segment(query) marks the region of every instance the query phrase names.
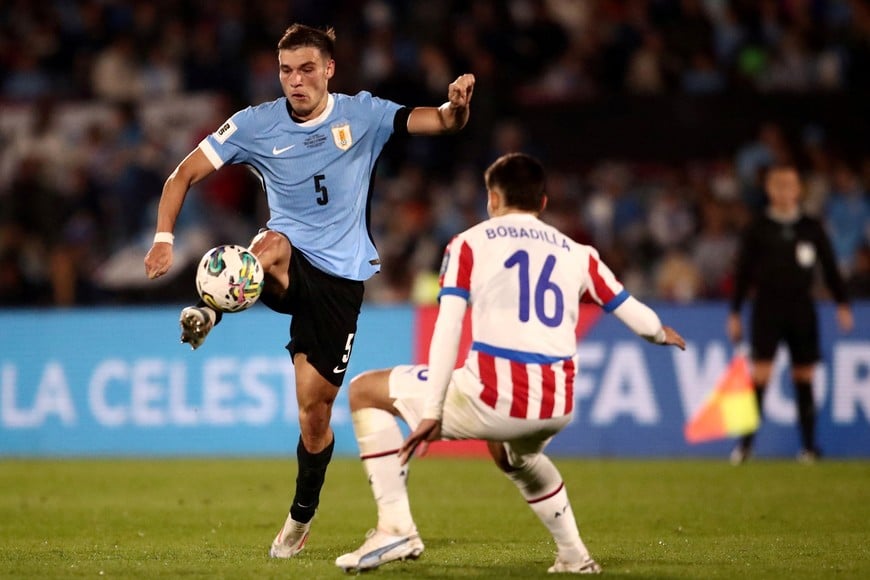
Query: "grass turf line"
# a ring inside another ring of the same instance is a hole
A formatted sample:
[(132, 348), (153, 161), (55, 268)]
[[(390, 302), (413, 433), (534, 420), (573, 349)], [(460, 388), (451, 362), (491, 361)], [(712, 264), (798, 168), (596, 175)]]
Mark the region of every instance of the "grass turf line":
[[(271, 560), (266, 556), (269, 544), (283, 522), (292, 495), (295, 467), (292, 461), (276, 459), (62, 460), (0, 460), (0, 578), (342, 578), (347, 576), (332, 564), (337, 556), (358, 547), (377, 515), (360, 462), (349, 457), (333, 460), (308, 547), (293, 561)], [(870, 463), (825, 461), (810, 467), (787, 461), (756, 461), (735, 469), (723, 461), (578, 460), (554, 458), (566, 482), (584, 540), (609, 577), (654, 578), (814, 578), (833, 575), (838, 578), (870, 578)], [(514, 486), (486, 460), (427, 458), (414, 460), (410, 482), (412, 509), (427, 549), (419, 561), (388, 564), (369, 576), (415, 578), (544, 578), (556, 552), (547, 532), (524, 503)]]

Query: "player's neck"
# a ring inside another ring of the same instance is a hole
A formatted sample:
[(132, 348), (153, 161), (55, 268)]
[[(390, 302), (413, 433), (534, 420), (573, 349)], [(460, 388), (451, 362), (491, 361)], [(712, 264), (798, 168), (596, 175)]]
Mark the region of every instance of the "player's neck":
[(304, 116), (297, 113), (292, 107), (288, 98), (286, 104), (287, 110), (292, 120), (297, 123), (305, 123), (319, 118), (326, 111), (329, 106), (330, 99), (329, 94), (327, 91), (321, 103), (319, 103), (317, 107), (308, 114)]
[(507, 215), (528, 215), (533, 217), (537, 217), (539, 213), (520, 209), (512, 207), (499, 207), (491, 211), (491, 218), (506, 216)]

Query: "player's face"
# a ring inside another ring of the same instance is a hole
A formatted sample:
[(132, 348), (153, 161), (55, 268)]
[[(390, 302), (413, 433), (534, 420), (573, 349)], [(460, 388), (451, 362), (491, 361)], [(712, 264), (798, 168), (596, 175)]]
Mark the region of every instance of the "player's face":
[(800, 178), (797, 172), (792, 169), (777, 169), (772, 171), (767, 177), (766, 182), (766, 188), (768, 196), (772, 206), (776, 209), (784, 211), (790, 211), (798, 207), (801, 190)]
[(289, 101), (295, 116), (302, 120), (307, 120), (317, 117), (325, 109), (328, 97), (327, 92), (328, 81), (334, 75), (334, 61), (324, 57), (318, 48), (304, 46), (300, 48), (280, 50), (278, 55), (279, 63), (279, 78), (284, 94)]

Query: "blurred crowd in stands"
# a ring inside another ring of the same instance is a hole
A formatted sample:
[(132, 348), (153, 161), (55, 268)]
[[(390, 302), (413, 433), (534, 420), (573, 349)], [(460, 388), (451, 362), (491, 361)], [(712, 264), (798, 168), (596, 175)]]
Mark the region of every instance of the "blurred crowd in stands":
[[(0, 0), (0, 307), (189, 301), (193, 293), (192, 268), (205, 250), (219, 242), (246, 243), (268, 218), (259, 184), (244, 168), (226, 168), (195, 188), (178, 224), (175, 274), (155, 283), (145, 280), (142, 259), (153, 234), (155, 209), (165, 177), (188, 151), (237, 109), (280, 97), (274, 46), (291, 22), (334, 26), (337, 31), (337, 71), (330, 90), (353, 93), (363, 89), (407, 105), (437, 105), (445, 100), (447, 84), (462, 72), (474, 72), (478, 79), (469, 128), (451, 138), (394, 140), (381, 159), (372, 208), (372, 231), (382, 255), (383, 271), (367, 283), (367, 300), (379, 303), (433, 301), (442, 249), (451, 236), (486, 216), (481, 170), (499, 154), (518, 149), (534, 154), (547, 148), (528, 137), (533, 116), (521, 114), (527, 108), (586, 103), (618, 96), (697, 95), (865, 94), (870, 98), (870, 0), (473, 0), (434, 2), (387, 0), (179, 0)], [(582, 242), (594, 244), (632, 292), (646, 299), (687, 301), (727, 297), (740, 228), (765, 205), (758, 175), (771, 161), (798, 160), (806, 180), (805, 210), (827, 224), (839, 262), (854, 297), (870, 297), (870, 152), (866, 140), (858, 145), (833, 142), (823, 124), (807, 122), (796, 135), (774, 121), (762, 123), (726, 156), (698, 160), (687, 150), (684, 163), (611, 158), (550, 167), (546, 219)]]

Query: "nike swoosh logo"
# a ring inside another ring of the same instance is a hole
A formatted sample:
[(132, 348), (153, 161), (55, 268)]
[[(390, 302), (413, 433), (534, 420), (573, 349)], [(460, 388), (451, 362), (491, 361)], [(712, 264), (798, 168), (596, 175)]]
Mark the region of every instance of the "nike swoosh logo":
[(279, 155), (295, 147), (295, 144), (282, 148), (273, 147), (272, 151), (273, 155)]
[(333, 373), (338, 374), (345, 372), (347, 367), (341, 368), (340, 369), (337, 365), (333, 370)]

